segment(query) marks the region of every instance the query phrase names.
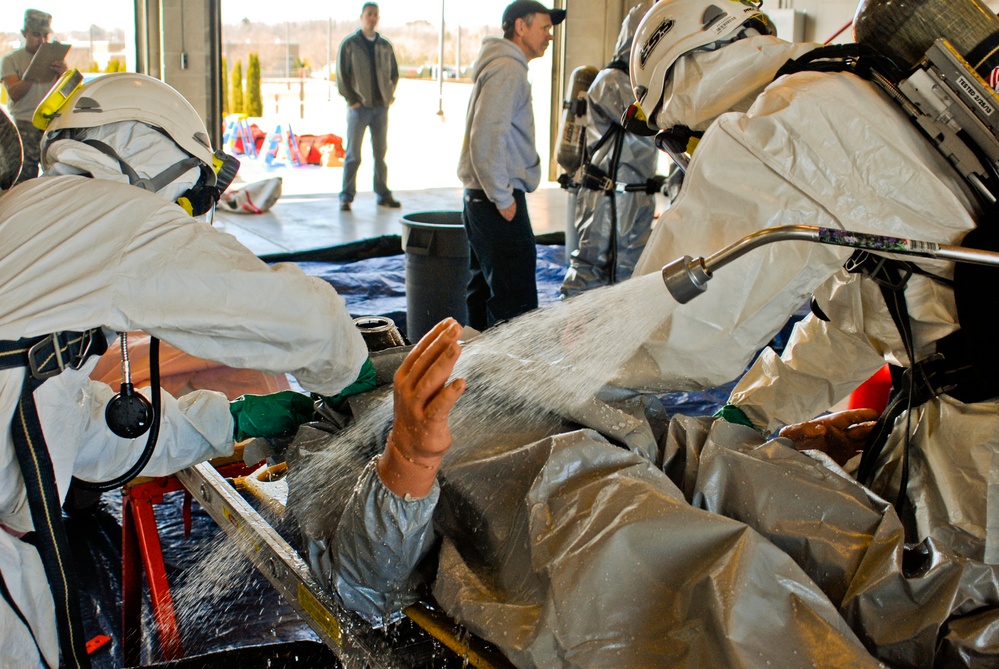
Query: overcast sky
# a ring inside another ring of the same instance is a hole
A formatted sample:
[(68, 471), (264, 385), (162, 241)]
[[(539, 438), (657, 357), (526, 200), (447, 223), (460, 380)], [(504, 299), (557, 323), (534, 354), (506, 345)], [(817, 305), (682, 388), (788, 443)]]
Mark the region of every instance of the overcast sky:
[[(0, 5), (0, 25), (4, 31), (18, 31), (23, 25), (23, 12), (26, 7), (38, 8), (53, 15), (53, 26), (56, 31), (69, 30), (85, 30), (93, 23), (107, 29), (114, 28), (130, 29), (132, 25), (133, 0), (30, 0), (30, 4), (23, 4), (13, 0), (1, 0)], [(233, 23), (245, 18), (255, 21), (274, 23), (332, 18), (342, 20), (358, 17), (364, 0), (317, 3), (310, 0), (294, 0), (278, 3), (273, 0), (222, 0), (222, 23)], [(445, 19), (447, 23), (460, 22), (464, 25), (499, 25), (502, 12), (510, 0), (444, 0)], [(382, 25), (397, 25), (421, 19), (437, 24), (441, 15), (441, 3), (436, 0), (379, 0)], [(275, 10), (275, 4), (281, 4), (281, 12)]]

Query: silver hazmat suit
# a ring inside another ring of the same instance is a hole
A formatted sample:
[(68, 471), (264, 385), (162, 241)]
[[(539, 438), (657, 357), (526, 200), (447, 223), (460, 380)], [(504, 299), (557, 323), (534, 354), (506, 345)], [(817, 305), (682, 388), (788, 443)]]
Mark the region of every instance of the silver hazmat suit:
[[(614, 259), (614, 281), (622, 281), (630, 277), (650, 234), (656, 205), (654, 194), (643, 192), (621, 192), (596, 190), (581, 186), (576, 196), (575, 225), (578, 236), (578, 247), (571, 255), (569, 268), (560, 289), (561, 294), (567, 297), (611, 282), (612, 247)], [(593, 149), (612, 126), (618, 126), (625, 111), (635, 101), (628, 72), (606, 66), (597, 75), (586, 94), (586, 139), (590, 163), (608, 175), (612, 175), (616, 143), (614, 134), (594, 153)], [(616, 182), (628, 184), (644, 184), (656, 174), (658, 155), (653, 138), (624, 133), (618, 156)], [(633, 8), (625, 19), (615, 47), (614, 60), (628, 63), (635, 30), (651, 4), (646, 2)]]
[[(879, 667), (829, 599), (793, 559), (745, 523), (694, 507), (660, 467), (662, 423), (648, 423), (639, 398), (592, 412), (594, 428), (573, 429), (567, 420), (552, 425), (549, 436), (513, 422), (497, 425), (488, 444), (466, 442), (464, 429), (453, 430), (457, 441), (444, 463), (439, 487), (427, 499), (403, 500), (384, 488), (371, 462), (363, 471), (338, 527), (328, 525), (311, 538), (313, 567), (344, 604), (373, 620), (386, 619), (416, 598), (414, 568), (431, 549), (430, 524), (442, 540), (432, 592), (437, 603), (475, 634), (493, 643), (518, 667), (801, 667)], [(630, 449), (611, 443), (605, 435), (630, 442)], [(807, 458), (782, 445), (791, 457)]]
[[(999, 502), (991, 492), (999, 483), (999, 401), (966, 404), (943, 394), (899, 417), (885, 447), (881, 471), (871, 487), (886, 498), (894, 501), (899, 487), (898, 471), (906, 430), (910, 430), (909, 495), (919, 538), (930, 537), (970, 558), (999, 564)], [(870, 280), (843, 272), (816, 291), (816, 302), (830, 319), (827, 323), (812, 314), (796, 326), (782, 356), (766, 349), (734, 389), (730, 402), (740, 407), (760, 429), (768, 433), (786, 424), (811, 419), (842, 399), (885, 363), (907, 364), (904, 347), (886, 308), (879, 288)], [(923, 333), (921, 354), (932, 354), (932, 343), (953, 327), (953, 294), (949, 289), (924, 279), (904, 291), (914, 329)]]
[[(903, 563), (903, 536), (895, 511), (821, 456), (796, 453), (781, 440), (766, 443), (751, 430), (714, 422), (709, 433), (719, 450), (686, 435), (691, 426), (676, 421), (660, 457), (633, 459), (642, 449), (621, 452), (590, 431), (521, 440), (515, 456), (492, 457), (492, 449), (444, 467), (436, 528), (444, 536), (434, 594), (447, 610), (522, 666), (641, 665), (652, 653), (676, 666), (808, 666), (800, 620), (771, 621), (795, 610), (780, 604), (800, 594), (814, 613), (808, 620), (838, 641), (816, 666), (869, 665), (812, 595), (818, 587), (870, 650), (895, 666), (990, 666), (996, 653), (996, 569), (961, 556), (930, 538), (916, 561)], [(760, 228), (799, 223), (956, 243), (974, 224), (975, 202), (957, 174), (879, 91), (850, 74), (801, 73), (769, 83), (784, 61), (814, 48), (757, 36), (678, 60), (661, 125), (681, 123), (707, 132), (695, 153), (681, 194), (655, 230), (636, 271), (649, 274), (680, 255), (707, 255)], [(754, 251), (716, 274), (706, 294), (685, 305), (664, 305), (666, 325), (618, 375), (618, 384), (656, 391), (713, 386), (739, 376), (751, 358), (813, 291), (831, 290), (849, 252), (805, 243), (788, 242)], [(917, 351), (955, 327), (953, 301), (925, 299), (914, 315)], [(780, 548), (809, 576), (786, 579), (778, 560), (762, 576), (738, 556), (755, 554), (761, 545), (755, 531)], [(494, 492), (470, 513), (456, 513), (448, 488), (466, 505), (485, 480)], [(929, 297), (938, 285), (915, 280), (908, 290)], [(885, 312), (883, 339), (902, 351)], [(759, 587), (759, 608), (744, 605), (752, 595), (741, 586)], [(454, 531), (455, 517), (476, 522), (463, 533)], [(768, 636), (776, 623), (792, 640)], [(684, 498), (715, 516), (672, 502)], [(928, 269), (946, 275), (948, 268), (927, 261)], [(729, 527), (724, 515), (746, 524)]]
[[(978, 667), (996, 660), (999, 578), (995, 568), (960, 557), (931, 541), (907, 551), (901, 524), (890, 505), (865, 489), (820, 453), (798, 453), (784, 439), (768, 440), (752, 429), (713, 419), (663, 416), (656, 399), (618, 396), (593, 405), (581, 431), (565, 421), (549, 425), (548, 436), (513, 422), (496, 424), (489, 443), (475, 443), (462, 424), (455, 431), (456, 444), (444, 461), (439, 487), (425, 500), (403, 500), (384, 489), (371, 462), (362, 473), (335, 535), (336, 513), (325, 528), (313, 527), (313, 566), (346, 605), (372, 619), (387, 618), (417, 598), (416, 566), (431, 552), (430, 520), (441, 541), (432, 592), (437, 603), (474, 633), (496, 644), (516, 666), (840, 667), (876, 666), (867, 653), (893, 667)], [(326, 434), (321, 451), (334, 449)]]

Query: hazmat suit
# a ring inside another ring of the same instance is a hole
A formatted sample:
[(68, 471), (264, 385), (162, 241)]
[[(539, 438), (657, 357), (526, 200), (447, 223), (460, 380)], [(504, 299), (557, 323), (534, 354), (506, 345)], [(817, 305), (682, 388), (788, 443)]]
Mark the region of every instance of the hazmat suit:
[[(449, 421), (454, 444), (429, 495), (415, 499), (393, 494), (381, 480), (374, 460), (364, 461), (368, 443), (377, 443), (392, 406), (377, 406), (349, 432), (332, 437), (327, 431), (299, 432), (289, 464), (289, 505), (305, 530), (312, 569), (345, 606), (378, 623), (390, 619), (424, 591), (420, 583), (432, 583), (433, 600), (469, 630), (497, 646), (516, 667), (656, 666), (879, 667), (829, 599), (793, 559), (745, 523), (697, 509), (660, 466), (666, 452), (662, 409), (657, 400), (627, 396), (592, 401), (580, 409), (543, 415), (530, 407), (554, 385), (580, 383), (580, 371), (556, 366), (507, 386), (506, 367), (518, 362), (492, 352), (503, 345), (496, 339), (518, 335), (499, 329), (467, 344), (461, 358), (469, 363), (454, 373), (468, 382), (462, 410)], [(320, 480), (324, 490), (347, 492), (351, 478), (357, 482), (350, 498), (312, 500)], [(865, 501), (867, 513), (848, 517), (862, 519), (864, 530), (880, 526), (880, 513)], [(774, 447), (806, 464), (810, 459), (783, 445)], [(769, 473), (756, 482), (766, 485), (773, 477)], [(843, 478), (862, 497), (861, 487)], [(825, 471), (814, 462), (805, 470)]]
[[(473, 631), (495, 642), (521, 666), (651, 664), (640, 650), (652, 637), (666, 653), (683, 645), (668, 630), (698, 628), (682, 639), (707, 637), (727, 648), (724, 660), (710, 657), (708, 648), (686, 645), (669, 666), (808, 666), (808, 659), (773, 639), (745, 654), (742, 641), (765, 639), (780, 588), (760, 593), (760, 609), (739, 606), (741, 583), (775, 585), (761, 575), (738, 574), (704, 590), (683, 574), (719, 573), (707, 555), (737, 555), (743, 547), (736, 541), (714, 554), (704, 542), (720, 527), (700, 516), (670, 527), (654, 525), (681, 517), (683, 507), (669, 507), (669, 485), (637, 462), (611, 464), (606, 458), (642, 456), (660, 467), (689, 503), (747, 524), (791, 557), (809, 576), (777, 581), (820, 587), (870, 651), (894, 666), (986, 666), (995, 648), (996, 569), (954, 553), (931, 534), (918, 552), (906, 553), (898, 517), (882, 498), (871, 495), (826, 458), (792, 452), (783, 440), (768, 442), (750, 430), (715, 420), (706, 434), (676, 418), (658, 457), (616, 436), (631, 452), (600, 445), (592, 433), (517, 436), (524, 449), (484, 448), (478, 456), (443, 464), (435, 528), (444, 536), (433, 591), (437, 601)], [(791, 45), (768, 35), (756, 35), (679, 56), (663, 83), (666, 92), (646, 110), (661, 128), (683, 125), (704, 134), (690, 164), (681, 194), (657, 225), (630, 284), (684, 254), (706, 256), (759, 229), (799, 223), (957, 244), (981, 212), (962, 179), (889, 100), (870, 84), (850, 74), (805, 72), (772, 80), (780, 66), (817, 45)], [(652, 391), (710, 387), (735, 378), (811, 293), (832, 294), (839, 282), (853, 282), (839, 273), (850, 252), (800, 241), (759, 248), (718, 271), (706, 293), (688, 304), (648, 303), (648, 310), (662, 308), (663, 324), (614, 378), (616, 385)], [(941, 283), (913, 276), (907, 289), (918, 356), (929, 351), (932, 342), (957, 327), (953, 300)], [(864, 321), (897, 356), (905, 351), (877, 292), (857, 292), (853, 304), (872, 307)], [(349, 517), (374, 520), (353, 536), (380, 528), (390, 514), (363, 504), (377, 484), (368, 471), (352, 504), (362, 503)], [(406, 583), (396, 574), (367, 581), (368, 604), (386, 591), (396, 598)], [(711, 608), (709, 593), (719, 593), (724, 629), (682, 607), (694, 598), (699, 613)], [(572, 419), (604, 436), (615, 431), (594, 412)], [(829, 652), (817, 666), (863, 664), (862, 656)], [(677, 587), (661, 593), (643, 566), (650, 565)], [(943, 263), (919, 261), (929, 271), (946, 278), (951, 270)], [(635, 41), (634, 54), (656, 50), (648, 35)], [(985, 435), (994, 435), (995, 410), (981, 418)], [(493, 446), (508, 434), (492, 422)], [(977, 490), (971, 503), (984, 505), (985, 490)], [(643, 609), (646, 595), (657, 603)], [(467, 378), (471, 390), (482, 380)], [(694, 15), (702, 26), (703, 6)]]
[[(267, 266), (233, 238), (190, 216), (175, 201), (200, 181), (212, 158), (203, 124), (178, 92), (144, 75), (124, 74), (98, 78), (69, 98), (58, 129), (49, 128), (42, 147), (46, 177), (25, 182), (0, 195), (0, 280), (4, 297), (0, 309), (0, 340), (11, 341), (50, 333), (100, 328), (111, 337), (115, 331), (143, 330), (185, 352), (228, 365), (296, 375), (304, 387), (322, 394), (334, 394), (354, 380), (367, 354), (364, 344), (340, 297), (328, 285), (289, 265)], [(60, 649), (52, 597), (39, 554), (24, 534), (35, 529), (9, 427), (0, 445), (0, 569), (10, 597), (0, 599), (0, 666), (59, 666)], [(65, 498), (72, 477), (86, 481), (106, 481), (125, 473), (138, 458), (146, 438), (124, 439), (109, 431), (104, 410), (115, 389), (89, 378), (97, 356), (44, 381), (33, 394), (61, 500)], [(163, 392), (159, 440), (142, 475), (159, 476), (233, 451), (233, 420), (224, 394), (197, 390), (178, 399)], [(0, 414), (9, 425), (20, 398), (25, 367), (0, 370)], [(113, 123), (75, 127), (70, 112), (76, 104), (103, 106), (103, 118)], [(129, 170), (150, 183), (172, 165), (191, 165), (149, 191), (130, 184)], [(205, 149), (194, 154), (180, 146), (200, 138)], [(146, 125), (158, 113), (165, 115), (162, 126)]]
[(616, 192), (616, 184), (597, 186), (593, 179), (585, 178), (577, 194), (575, 225), (579, 240), (578, 247), (571, 255), (569, 268), (560, 290), (563, 296), (570, 297), (588, 289), (629, 278), (649, 236), (655, 211), (655, 195), (645, 190), (656, 172), (658, 156), (653, 137), (627, 133), (621, 125), (622, 116), (634, 100), (628, 69), (628, 62), (635, 30), (652, 2), (643, 2), (630, 10), (622, 25), (611, 64), (600, 71), (586, 93), (586, 136), (588, 163), (615, 182), (643, 190)]
[[(706, 256), (751, 233), (772, 226), (804, 224), (959, 245), (982, 211), (962, 178), (893, 103), (872, 84), (851, 74), (804, 72), (779, 78), (756, 97), (753, 87), (768, 80), (780, 65), (810, 48), (763, 36), (738, 41), (716, 50), (691, 53), (675, 61), (656, 121), (662, 129), (680, 125), (706, 131), (693, 156), (681, 194), (657, 227), (635, 272), (657, 272), (664, 264), (684, 255)], [(755, 250), (718, 272), (705, 294), (675, 309), (659, 336), (652, 338), (619, 378), (624, 385), (651, 388), (711, 386), (736, 378), (793, 311), (813, 293), (828, 323), (809, 316), (783, 360), (766, 351), (731, 398), (765, 434), (782, 424), (809, 419), (836, 403), (886, 362), (909, 364), (901, 336), (874, 281), (842, 269), (851, 252), (803, 242), (781, 242)], [(972, 559), (985, 558), (987, 529), (999, 512), (989, 510), (987, 489), (997, 481), (991, 464), (999, 448), (999, 406), (990, 402), (968, 405), (941, 395), (898, 420), (873, 489), (894, 501), (900, 474), (897, 465), (905, 427), (910, 420), (912, 439), (908, 495), (914, 509), (918, 540), (929, 536)], [(911, 277), (905, 289), (917, 360), (933, 354), (937, 341), (958, 328), (953, 290), (944, 283), (918, 274)], [(951, 263), (919, 260), (920, 268), (946, 281), (954, 275)], [(748, 94), (756, 99), (745, 112), (725, 113), (734, 101)]]

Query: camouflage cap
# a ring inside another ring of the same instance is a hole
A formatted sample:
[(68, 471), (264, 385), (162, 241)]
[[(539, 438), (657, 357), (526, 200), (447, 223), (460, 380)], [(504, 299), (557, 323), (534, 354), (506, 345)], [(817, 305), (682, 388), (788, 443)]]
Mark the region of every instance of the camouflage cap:
[(46, 34), (51, 33), (51, 15), (42, 11), (33, 9), (26, 9), (24, 16), (24, 31)]

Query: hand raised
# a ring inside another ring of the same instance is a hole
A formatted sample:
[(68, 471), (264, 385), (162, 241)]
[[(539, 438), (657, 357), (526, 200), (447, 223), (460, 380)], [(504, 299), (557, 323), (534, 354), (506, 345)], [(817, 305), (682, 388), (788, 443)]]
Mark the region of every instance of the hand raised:
[(383, 454), (379, 461), (379, 473), (384, 484), (396, 494), (423, 497), (431, 491), (441, 459), (450, 447), (452, 439), (448, 423), (449, 412), (466, 387), (463, 378), (447, 382), (460, 354), (459, 338), (462, 327), (453, 319), (449, 318), (439, 323), (425, 335), (409, 354), (394, 376), (394, 423)]

